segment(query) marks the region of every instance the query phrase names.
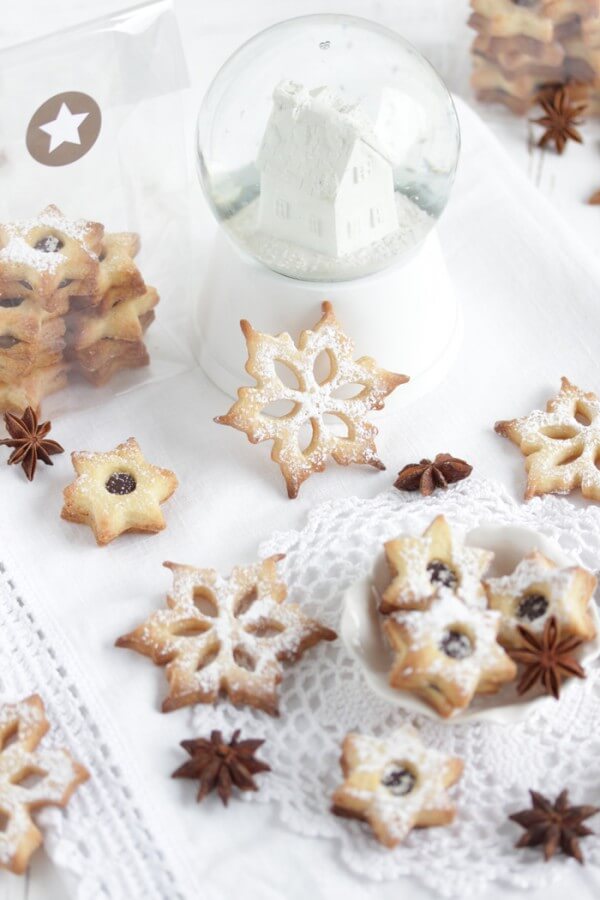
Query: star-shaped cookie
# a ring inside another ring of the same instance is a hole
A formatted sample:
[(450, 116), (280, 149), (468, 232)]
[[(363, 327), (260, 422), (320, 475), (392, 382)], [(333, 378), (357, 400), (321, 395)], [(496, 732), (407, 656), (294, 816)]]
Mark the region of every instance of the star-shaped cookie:
[(435, 595), (444, 589), (456, 593), (468, 604), (485, 605), (485, 596), (481, 580), (494, 555), (490, 551), (468, 546), (454, 534), (446, 518), (441, 515), (434, 519), (421, 537), (403, 536), (385, 543), (385, 551), (392, 579), (382, 596), (380, 612), (387, 613), (400, 609), (426, 609)]
[(160, 300), (154, 288), (148, 287), (143, 294), (122, 300), (104, 313), (96, 309), (74, 312), (69, 316), (69, 344), (76, 350), (86, 349), (102, 340), (114, 340), (136, 342), (143, 340), (144, 330), (141, 320), (151, 312)]
[(140, 248), (139, 235), (124, 231), (123, 233), (108, 233), (104, 235), (99, 252), (99, 262), (96, 289), (93, 295), (75, 297), (73, 303), (75, 310), (96, 306), (101, 314), (106, 314), (116, 303), (144, 294), (146, 290), (144, 280), (134, 260)]
[(345, 781), (335, 792), (332, 799), (332, 810), (335, 814), (368, 822), (379, 842), (391, 849), (402, 842), (413, 828), (449, 825), (454, 819), (456, 811), (446, 790), (458, 781), (463, 771), (462, 760), (428, 748), (423, 744), (417, 731), (409, 725), (398, 729), (384, 739), (356, 733), (349, 733), (344, 740), (340, 761)]
[(488, 597), (488, 606), (502, 614), (499, 639), (505, 647), (512, 648), (524, 645), (518, 631), (519, 625), (535, 633), (542, 633), (548, 617), (555, 616), (562, 637), (576, 637), (586, 641), (594, 638), (596, 631), (590, 608), (597, 581), (592, 573), (578, 566), (560, 567), (538, 551), (529, 554), (521, 561), (510, 575), (487, 579), (484, 583)]
[(445, 718), (469, 705), (476, 693), (489, 694), (497, 692), (503, 684), (516, 678), (517, 667), (497, 641), (500, 613), (467, 606), (454, 594), (444, 592), (434, 599), (428, 609), (397, 612), (384, 619), (382, 627), (395, 656), (389, 679), (390, 685), (399, 690), (414, 692)]
[(33, 295), (43, 308), (52, 312), (63, 306), (65, 298), (80, 294), (93, 294), (96, 290), (103, 226), (97, 223), (82, 220), (69, 221), (56, 206), (47, 206), (36, 218), (0, 224), (0, 298), (10, 298)]
[(525, 494), (526, 501), (537, 495), (551, 493), (568, 493), (580, 486), (583, 497), (600, 501), (600, 470), (597, 464), (600, 458), (600, 402), (595, 393), (582, 391), (563, 376), (559, 394), (547, 403), (546, 411), (536, 410), (524, 417), (495, 423), (495, 431), (518, 445), (526, 458), (527, 484)]
[[(18, 703), (3, 705), (0, 709), (0, 817), (4, 822), (0, 834), (0, 866), (18, 874), (24, 873), (32, 855), (42, 842), (42, 834), (31, 818), (31, 812), (50, 805), (64, 807), (77, 787), (89, 777), (88, 772), (63, 749), (40, 749), (38, 745), (49, 728), (42, 700), (38, 695), (33, 695)], [(31, 775), (38, 779), (32, 784), (26, 784)]]
[(168, 608), (155, 613), (131, 633), (118, 639), (117, 646), (129, 648), (150, 657), (156, 665), (165, 665), (170, 692), (163, 704), (164, 713), (194, 703), (214, 703), (222, 691), (234, 704), (246, 704), (277, 716), (277, 686), (282, 679), (282, 662), (294, 662), (309, 648), (322, 640), (335, 640), (336, 633), (305, 615), (299, 605), (285, 602), (286, 586), (277, 576), (277, 563), (282, 557), (274, 556), (254, 565), (236, 567), (227, 579), (211, 569), (202, 569), (168, 562), (163, 564), (173, 572), (173, 586), (168, 598)]
[[(375, 436), (378, 430), (365, 419), (369, 411), (382, 408), (386, 397), (398, 386), (408, 381), (408, 377), (381, 369), (369, 356), (354, 360), (354, 344), (341, 330), (330, 302), (323, 302), (323, 316), (313, 329), (302, 332), (297, 347), (288, 333), (274, 336), (258, 332), (246, 321), (240, 323), (248, 346), (247, 372), (256, 380), (256, 386), (239, 388), (238, 399), (227, 414), (216, 419), (219, 424), (229, 425), (246, 433), (251, 443), (273, 440), (271, 458), (279, 465), (286, 482), (289, 498), (296, 497), (303, 482), (313, 473), (323, 471), (330, 456), (340, 465), (365, 464), (380, 469), (385, 468), (376, 455)], [(324, 354), (328, 357), (330, 371), (321, 378), (315, 371), (315, 363)], [(293, 388), (284, 383), (277, 370), (277, 364), (286, 366), (296, 382)], [(286, 401), (292, 408), (283, 414), (268, 410), (275, 402)], [(358, 388), (358, 392), (344, 400), (344, 389)]]
[(160, 506), (172, 495), (178, 485), (176, 475), (169, 470), (156, 467), (146, 461), (136, 440), (130, 437), (126, 442), (107, 452), (74, 452), (71, 459), (77, 475), (77, 479), (64, 490), (64, 504), (61, 515), (65, 520), (90, 525), (99, 544), (106, 544), (125, 532), (157, 532), (167, 527)]

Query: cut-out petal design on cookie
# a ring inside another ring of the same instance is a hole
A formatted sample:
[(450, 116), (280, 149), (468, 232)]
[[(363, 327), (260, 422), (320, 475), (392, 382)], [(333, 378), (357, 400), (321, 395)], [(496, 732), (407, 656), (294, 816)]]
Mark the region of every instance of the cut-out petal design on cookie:
[[(229, 425), (246, 433), (251, 443), (273, 440), (272, 458), (279, 466), (286, 481), (289, 498), (296, 497), (303, 482), (315, 472), (323, 471), (330, 456), (338, 465), (365, 464), (380, 469), (385, 468), (376, 455), (375, 437), (378, 430), (365, 419), (368, 411), (382, 408), (386, 397), (398, 386), (409, 380), (407, 376), (395, 374), (380, 368), (373, 359), (366, 356), (354, 361), (354, 343), (342, 332), (330, 303), (324, 301), (322, 318), (313, 329), (302, 332), (297, 347), (288, 333), (273, 336), (256, 331), (244, 320), (241, 325), (248, 347), (247, 372), (256, 380), (256, 386), (239, 388), (238, 399), (227, 414), (216, 419), (219, 424)], [(269, 415), (269, 405), (279, 401), (292, 402), (285, 415)], [(323, 377), (318, 375), (314, 365), (324, 354), (328, 357), (329, 369)], [(291, 371), (291, 378), (281, 376), (281, 364)], [(346, 387), (354, 388), (349, 397), (340, 396)], [(327, 420), (327, 416), (336, 417), (337, 423)]]

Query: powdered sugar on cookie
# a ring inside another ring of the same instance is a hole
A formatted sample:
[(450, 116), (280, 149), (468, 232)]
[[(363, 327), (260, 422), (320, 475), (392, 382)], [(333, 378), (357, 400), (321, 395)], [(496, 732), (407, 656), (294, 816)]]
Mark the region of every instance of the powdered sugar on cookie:
[(583, 391), (563, 377), (559, 394), (547, 404), (546, 411), (535, 410), (527, 416), (513, 420), (496, 422), (495, 431), (517, 444), (526, 457), (527, 485), (525, 495), (526, 501), (539, 494), (554, 493), (568, 493), (579, 486), (584, 497), (600, 501), (600, 470), (597, 465), (600, 454), (600, 401), (595, 393)]
[(476, 693), (495, 693), (502, 684), (515, 678), (516, 666), (496, 641), (501, 618), (498, 612), (469, 607), (456, 596), (446, 591), (435, 598), (427, 609), (393, 613), (383, 621), (384, 632), (396, 655), (390, 676), (390, 685), (401, 690), (412, 690), (432, 705), (444, 716), (467, 707)]
[[(322, 317), (313, 330), (304, 331), (296, 346), (288, 333), (272, 336), (255, 331), (248, 322), (241, 322), (250, 355), (245, 369), (256, 380), (256, 386), (240, 388), (237, 401), (225, 416), (219, 417), (216, 421), (244, 431), (252, 443), (274, 440), (272, 459), (279, 464), (287, 484), (289, 497), (295, 497), (304, 481), (313, 473), (324, 469), (329, 457), (342, 466), (355, 463), (384, 468), (376, 455), (375, 436), (377, 431), (365, 418), (370, 410), (383, 408), (385, 397), (409, 378), (380, 369), (370, 357), (353, 360), (354, 344), (341, 330), (330, 303), (324, 301)], [(276, 369), (278, 362), (288, 366), (298, 384), (291, 388), (283, 382)], [(315, 371), (315, 364), (323, 352), (329, 358), (330, 371), (321, 381)], [(268, 414), (267, 407), (279, 401), (286, 401), (293, 407), (284, 415)], [(359, 392), (344, 400), (342, 389), (359, 385)], [(308, 431), (306, 447), (303, 433)]]
[(485, 594), (482, 587), (481, 580), (493, 557), (490, 551), (468, 546), (454, 533), (444, 516), (437, 516), (420, 537), (403, 536), (385, 543), (385, 550), (392, 579), (382, 596), (381, 611), (385, 613), (400, 609), (422, 609), (427, 607), (435, 596), (445, 592), (456, 594), (466, 605), (485, 607)]
[(540, 634), (550, 616), (556, 617), (562, 636), (575, 636), (587, 641), (595, 636), (595, 628), (589, 607), (596, 585), (596, 578), (585, 569), (575, 566), (560, 568), (541, 553), (535, 552), (525, 557), (510, 575), (487, 579), (485, 583), (490, 608), (501, 613), (502, 619), (499, 637), (504, 646), (512, 647), (523, 644), (518, 632), (519, 625)]
[[(84, 768), (74, 761), (66, 750), (38, 749), (38, 745), (49, 726), (41, 699), (36, 694), (19, 703), (3, 705), (0, 710), (0, 810), (8, 820), (0, 833), (0, 866), (17, 873), (24, 871), (32, 854), (42, 841), (42, 836), (31, 817), (31, 810), (48, 805), (64, 806), (77, 786), (88, 778), (88, 774)], [(39, 776), (37, 783), (25, 787), (23, 783), (32, 773)]]
[(216, 571), (171, 563), (164, 563), (173, 573), (173, 586), (168, 598), (168, 609), (158, 611), (132, 633), (119, 639), (117, 645), (135, 650), (150, 657), (158, 665), (167, 664), (166, 672), (171, 690), (162, 710), (169, 711), (196, 702), (213, 703), (223, 691), (232, 702), (251, 705), (273, 714), (277, 712), (277, 685), (282, 679), (282, 661), (294, 662), (307, 649), (322, 640), (333, 640), (336, 636), (334, 632), (304, 614), (298, 605), (285, 603), (286, 586), (277, 576), (276, 567), (280, 557), (272, 557), (255, 565), (235, 568), (229, 578), (222, 577)]
[(384, 739), (353, 733), (345, 737), (341, 762), (346, 782), (333, 795), (333, 811), (338, 814), (360, 818), (368, 822), (381, 843), (392, 848), (405, 839), (413, 827), (450, 824), (456, 811), (445, 789), (457, 781), (462, 772), (462, 761), (424, 746), (417, 731), (410, 726), (404, 726)]

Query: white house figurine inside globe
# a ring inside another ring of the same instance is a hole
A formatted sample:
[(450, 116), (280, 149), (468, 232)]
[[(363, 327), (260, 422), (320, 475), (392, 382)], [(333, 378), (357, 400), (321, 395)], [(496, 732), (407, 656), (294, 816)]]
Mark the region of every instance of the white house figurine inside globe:
[(325, 85), (311, 90), (289, 81), (276, 86), (273, 97), (273, 106), (257, 161), (260, 177), (258, 224), (259, 231), (328, 256), (339, 257), (356, 253), (394, 234), (398, 229), (392, 161), (375, 132), (373, 124), (358, 104), (351, 105)]

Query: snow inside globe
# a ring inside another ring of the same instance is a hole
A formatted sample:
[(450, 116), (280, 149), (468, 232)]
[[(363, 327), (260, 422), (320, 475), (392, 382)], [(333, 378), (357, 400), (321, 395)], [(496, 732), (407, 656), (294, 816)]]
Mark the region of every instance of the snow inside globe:
[(342, 15), (312, 15), (283, 22), (253, 37), (226, 62), (209, 88), (199, 113), (197, 147), (200, 175), (205, 194), (222, 228), (243, 254), (286, 276), (311, 282), (343, 282), (369, 275), (410, 257), (436, 223), (447, 202), (455, 174), (460, 144), (458, 120), (449, 92), (433, 68), (413, 47), (388, 28), (365, 20)]

